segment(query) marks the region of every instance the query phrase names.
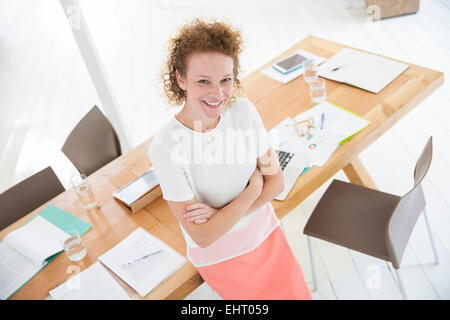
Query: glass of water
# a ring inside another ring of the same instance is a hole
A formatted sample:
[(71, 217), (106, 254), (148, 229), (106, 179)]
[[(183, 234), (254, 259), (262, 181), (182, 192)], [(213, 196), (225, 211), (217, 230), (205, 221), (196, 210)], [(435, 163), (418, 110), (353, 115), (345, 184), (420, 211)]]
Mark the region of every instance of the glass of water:
[(318, 79), (314, 81), (309, 84), (310, 88), (310, 95), (313, 102), (317, 104), (318, 103), (325, 101), (326, 97), (326, 84), (325, 79), (321, 78), (316, 78)]
[(76, 230), (70, 230), (65, 232), (70, 236), (64, 241), (63, 246), (64, 250), (68, 257), (70, 261), (78, 261), (84, 258), (86, 254), (86, 248), (84, 243), (78, 231)]
[(74, 173), (72, 176), (72, 185), (76, 192), (79, 198), (83, 204), (86, 210), (91, 210), (95, 208), (97, 204), (92, 189), (87, 180), (87, 177), (83, 174)]
[(317, 66), (312, 62), (310, 63), (305, 65), (304, 68), (304, 80), (309, 83), (316, 81), (318, 79), (317, 70)]

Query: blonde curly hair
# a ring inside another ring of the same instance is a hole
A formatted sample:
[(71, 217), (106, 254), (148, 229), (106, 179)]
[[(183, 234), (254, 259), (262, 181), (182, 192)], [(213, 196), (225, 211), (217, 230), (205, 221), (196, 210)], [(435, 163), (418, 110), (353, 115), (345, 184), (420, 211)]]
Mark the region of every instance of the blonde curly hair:
[(169, 50), (161, 75), (163, 87), (164, 95), (169, 105), (174, 106), (179, 106), (186, 100), (186, 93), (179, 86), (176, 77), (176, 69), (182, 77), (186, 77), (187, 59), (190, 54), (196, 51), (211, 51), (223, 53), (233, 59), (233, 69), (234, 91), (232, 97), (226, 106), (230, 106), (236, 99), (235, 95), (240, 93), (242, 89), (238, 76), (240, 70), (239, 55), (242, 50), (242, 40), (240, 31), (223, 22), (219, 22), (215, 20), (209, 23), (195, 18), (193, 21), (181, 27), (176, 36), (169, 41)]

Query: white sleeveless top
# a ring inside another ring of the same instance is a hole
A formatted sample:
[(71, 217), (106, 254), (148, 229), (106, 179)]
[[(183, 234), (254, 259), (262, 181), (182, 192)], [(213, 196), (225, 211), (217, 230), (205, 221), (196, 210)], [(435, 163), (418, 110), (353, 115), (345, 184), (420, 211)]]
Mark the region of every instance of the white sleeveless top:
[[(203, 133), (191, 130), (182, 124), (173, 116), (160, 130), (155, 137), (149, 150), (149, 156), (162, 189), (163, 199), (171, 201), (187, 201), (195, 198), (200, 202), (214, 208), (220, 208), (225, 206), (239, 195), (246, 187), (250, 177), (256, 168), (256, 160), (267, 152), (271, 145), (268, 134), (254, 105), (247, 98), (238, 98), (231, 108), (224, 110), (216, 127), (210, 131)], [(244, 216), (224, 235), (206, 248), (202, 248), (198, 246), (180, 224), (181, 229), (187, 244), (187, 256), (194, 266), (198, 267), (212, 264), (238, 256), (254, 249), (279, 225), (279, 221), (274, 212), (271, 204), (267, 203), (253, 212)]]

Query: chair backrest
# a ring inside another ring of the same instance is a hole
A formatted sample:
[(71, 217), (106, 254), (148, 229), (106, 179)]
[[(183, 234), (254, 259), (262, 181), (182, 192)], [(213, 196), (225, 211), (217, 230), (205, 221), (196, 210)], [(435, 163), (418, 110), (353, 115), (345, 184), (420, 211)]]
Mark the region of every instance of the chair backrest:
[(66, 191), (50, 166), (43, 170), (35, 174), (12, 187), (0, 194), (0, 230), (8, 226), (59, 194)]
[(412, 189), (401, 198), (391, 217), (386, 229), (385, 239), (387, 248), (394, 268), (398, 269), (405, 250), (410, 237), (419, 216), (425, 207), (425, 199), (421, 184), (429, 169), (432, 158), (432, 137), (430, 137), (427, 142), (416, 164), (414, 172), (414, 185)]
[(97, 106), (94, 106), (79, 122), (72, 131), (66, 140), (61, 150), (72, 162), (79, 172), (87, 176), (105, 165), (121, 155), (121, 149), (118, 137), (113, 127)]

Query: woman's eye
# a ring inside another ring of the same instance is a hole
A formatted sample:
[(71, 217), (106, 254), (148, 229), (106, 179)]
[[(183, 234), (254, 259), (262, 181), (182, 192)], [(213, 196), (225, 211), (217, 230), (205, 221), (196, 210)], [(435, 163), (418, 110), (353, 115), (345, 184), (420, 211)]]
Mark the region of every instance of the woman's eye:
[(224, 82), (228, 82), (232, 80), (231, 78), (226, 78), (222, 80)]
[(208, 82), (208, 80), (199, 80), (199, 84), (200, 83), (204, 84)]

